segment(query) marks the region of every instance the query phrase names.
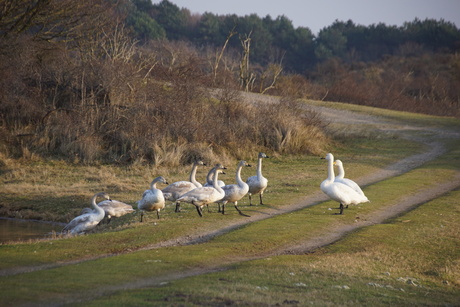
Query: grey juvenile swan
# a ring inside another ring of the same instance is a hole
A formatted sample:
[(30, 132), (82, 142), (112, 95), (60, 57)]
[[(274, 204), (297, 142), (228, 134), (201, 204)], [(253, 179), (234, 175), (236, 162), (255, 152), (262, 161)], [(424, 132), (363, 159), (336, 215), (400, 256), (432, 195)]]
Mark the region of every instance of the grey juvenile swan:
[(241, 178), (241, 171), (244, 166), (251, 167), (246, 161), (242, 160), (238, 164), (236, 172), (236, 184), (232, 184), (223, 186), (222, 188), (225, 192), (225, 196), (216, 203), (222, 203), (222, 214), (225, 214), (225, 204), (228, 202), (233, 202), (236, 209), (240, 215), (249, 216), (243, 213), (237, 206), (237, 202), (241, 199), (248, 193), (249, 189), (248, 184), (244, 182)]
[(260, 204), (263, 205), (263, 194), (268, 185), (268, 181), (262, 174), (262, 159), (265, 158), (269, 158), (265, 153), (261, 152), (258, 155), (258, 162), (256, 171), (256, 175), (254, 176), (249, 177), (246, 182), (247, 183), (249, 187), (249, 191), (248, 193), (249, 197), (250, 205), (252, 205), (252, 201), (251, 196), (255, 194), (259, 194), (260, 200)]
[(203, 161), (199, 160), (193, 164), (189, 179), (191, 181), (180, 181), (172, 183), (162, 190), (165, 199), (170, 201), (175, 202), (176, 206), (175, 212), (180, 212), (180, 202), (176, 200), (184, 194), (198, 187), (202, 187), (201, 183), (196, 180), (196, 174), (198, 166), (207, 165)]
[[(213, 185), (213, 175), (216, 167), (213, 167), (208, 173), (206, 178), (206, 182), (202, 185), (205, 187), (212, 187)], [(217, 182), (220, 187), (223, 187), (225, 184), (226, 183), (221, 180), (218, 180)], [(223, 171), (219, 173), (226, 174)]]
[(213, 187), (204, 187), (206, 186), (196, 188), (193, 190), (186, 193), (178, 199), (178, 201), (191, 203), (195, 206), (200, 217), (202, 217), (202, 208), (203, 206), (217, 201), (221, 199), (225, 196), (225, 192), (223, 190), (218, 184), (218, 174), (224, 171), (221, 171), (226, 168), (218, 163), (214, 168), (213, 181)]
[(163, 176), (159, 176), (153, 180), (150, 184), (150, 189), (144, 191), (143, 195), (141, 200), (137, 201), (137, 207), (141, 212), (141, 217), (140, 221), (143, 222), (143, 216), (145, 211), (156, 211), (158, 220), (160, 218), (159, 211), (165, 207), (165, 199), (162, 191), (156, 187), (157, 183), (169, 184)]
[(91, 211), (83, 214), (76, 217), (72, 220), (63, 228), (63, 232), (74, 234), (80, 234), (92, 229), (96, 227), (103, 218), (104, 218), (105, 214), (104, 210), (96, 204), (97, 197), (102, 197), (110, 201), (109, 195), (103, 192), (95, 194), (92, 198), (91, 203), (93, 207)]

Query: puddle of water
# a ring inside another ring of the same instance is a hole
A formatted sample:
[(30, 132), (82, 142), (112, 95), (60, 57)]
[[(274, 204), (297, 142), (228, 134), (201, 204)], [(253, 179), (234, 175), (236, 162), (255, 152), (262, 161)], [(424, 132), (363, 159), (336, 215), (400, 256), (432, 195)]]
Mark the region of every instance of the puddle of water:
[(26, 241), (30, 239), (45, 238), (50, 236), (53, 231), (58, 232), (62, 231), (63, 225), (56, 223), (50, 223), (35, 221), (24, 220), (10, 219), (0, 219), (0, 243), (5, 243), (13, 241)]

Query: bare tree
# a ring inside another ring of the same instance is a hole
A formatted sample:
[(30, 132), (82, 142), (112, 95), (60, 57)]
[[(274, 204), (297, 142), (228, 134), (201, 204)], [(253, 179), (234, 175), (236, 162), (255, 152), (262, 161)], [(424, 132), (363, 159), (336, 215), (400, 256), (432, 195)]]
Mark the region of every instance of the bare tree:
[(241, 46), (243, 47), (243, 51), (240, 63), (240, 68), (239, 73), (241, 86), (247, 93), (254, 83), (256, 78), (253, 72), (250, 71), (250, 51), (251, 37), (252, 31), (243, 37), (241, 35), (240, 38)]
[(215, 83), (217, 76), (217, 75), (219, 64), (223, 56), (225, 50), (231, 37), (235, 35), (237, 32), (233, 31), (235, 30), (235, 26), (234, 26), (227, 36), (226, 40), (224, 44), (221, 49), (219, 54), (216, 54), (215, 62), (213, 67), (214, 75), (213, 82)]
[[(273, 64), (273, 63), (268, 66), (268, 69), (263, 72), (261, 76), (260, 87), (259, 91), (263, 94), (269, 90), (275, 88), (275, 84), (283, 69), (282, 65), (280, 64)], [(269, 82), (270, 82), (266, 87), (265, 85), (265, 81), (266, 81), (270, 78)]]

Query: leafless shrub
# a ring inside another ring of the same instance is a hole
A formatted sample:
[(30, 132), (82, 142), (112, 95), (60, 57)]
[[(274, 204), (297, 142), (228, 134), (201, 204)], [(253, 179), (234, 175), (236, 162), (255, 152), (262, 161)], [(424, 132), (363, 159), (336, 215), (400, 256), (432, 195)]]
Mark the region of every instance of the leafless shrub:
[(290, 154), (301, 153), (307, 153), (316, 154), (320, 153), (324, 145), (328, 140), (321, 127), (321, 121), (315, 112), (306, 108), (294, 99), (289, 97), (281, 99), (279, 103), (268, 105), (262, 108), (261, 117), (265, 120), (260, 123), (263, 133), (261, 136), (266, 146), (273, 149), (278, 152)]

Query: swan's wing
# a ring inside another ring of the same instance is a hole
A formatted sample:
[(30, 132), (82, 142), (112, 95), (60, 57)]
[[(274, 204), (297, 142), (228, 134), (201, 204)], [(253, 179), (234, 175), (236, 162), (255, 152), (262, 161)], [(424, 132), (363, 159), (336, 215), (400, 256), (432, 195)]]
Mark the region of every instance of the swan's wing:
[(258, 182), (257, 177), (258, 176), (252, 176), (248, 178), (246, 182), (249, 186), (256, 184)]
[(235, 184), (230, 184), (232, 185), (226, 185), (221, 188), (225, 191), (225, 195), (224, 199), (225, 199), (239, 192), (239, 186)]
[(179, 197), (184, 194), (196, 188), (196, 187), (192, 182), (184, 181), (180, 181), (172, 184), (163, 189), (162, 191), (164, 195), (165, 199), (169, 200), (174, 201)]
[(145, 197), (149, 197), (147, 196), (153, 192), (149, 189), (150, 190), (145, 190), (143, 194), (142, 199), (147, 198)]
[(93, 213), (94, 209), (90, 208), (83, 208), (81, 212), (80, 211), (80, 215), (91, 213)]
[(334, 182), (330, 185), (330, 189), (328, 193), (327, 193), (330, 198), (346, 205), (351, 204), (358, 204), (362, 202), (363, 202), (363, 197), (358, 193), (350, 187), (342, 183), (338, 182)]
[(350, 179), (346, 178), (341, 178), (343, 179), (337, 179), (334, 181), (340, 182), (350, 187), (358, 193), (364, 196), (364, 193), (357, 183)]
[(91, 222), (93, 220), (91, 219), (92, 215), (90, 214), (84, 214), (76, 217), (67, 224), (63, 229), (63, 231), (69, 231), (81, 225)]
[(249, 187), (249, 191), (251, 194), (255, 194), (260, 193), (267, 187), (268, 181), (265, 177), (263, 177), (259, 180), (260, 179), (256, 176), (252, 176), (248, 178), (246, 182), (247, 183)]
[(229, 201), (231, 202), (238, 201), (242, 198), (247, 194), (249, 189), (247, 185), (243, 188), (236, 184), (231, 184), (233, 185), (227, 185), (221, 188), (225, 191), (225, 196), (220, 200), (225, 201)]
[(192, 182), (186, 181), (178, 181), (180, 182), (175, 182), (169, 185), (162, 190), (164, 192), (169, 192), (174, 191), (178, 189), (182, 189), (191, 187), (195, 187), (195, 186)]
[(97, 204), (105, 211), (105, 213), (108, 215), (116, 217), (119, 217), (123, 215), (131, 212), (134, 211), (133, 207), (130, 205), (120, 201), (114, 200), (105, 200)]
[(106, 200), (98, 204), (101, 207), (111, 207), (115, 209), (128, 209), (133, 208), (132, 206), (123, 202), (115, 200)]
[(186, 193), (179, 198), (178, 201), (190, 202), (194, 201), (198, 202), (205, 201), (209, 200), (217, 191), (215, 188), (211, 187), (202, 187), (200, 188), (196, 188)]

